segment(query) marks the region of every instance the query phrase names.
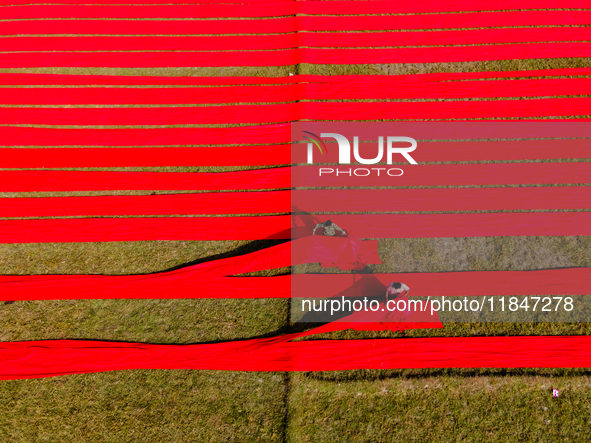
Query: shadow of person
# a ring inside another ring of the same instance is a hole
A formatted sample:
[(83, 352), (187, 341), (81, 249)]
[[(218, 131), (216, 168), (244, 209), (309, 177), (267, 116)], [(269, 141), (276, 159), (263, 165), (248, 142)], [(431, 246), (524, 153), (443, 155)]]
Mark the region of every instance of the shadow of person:
[[(250, 242), (235, 249), (226, 252), (208, 256), (194, 260), (156, 272), (146, 273), (151, 274), (163, 273), (172, 271), (192, 266), (199, 264), (218, 260), (226, 258), (235, 257), (243, 255), (265, 249), (285, 243), (289, 241), (289, 239), (266, 239), (262, 240), (257, 240)], [(138, 273), (133, 275), (139, 275)]]
[[(366, 297), (368, 303), (374, 300), (380, 302), (385, 300), (385, 285), (377, 279), (374, 275), (366, 274), (359, 277), (352, 286), (340, 292), (334, 296), (324, 299), (320, 299), (324, 304), (324, 300), (336, 300), (341, 301), (343, 296), (347, 300), (351, 300), (351, 306), (355, 300), (363, 301)], [(295, 323), (316, 323), (316, 327), (321, 325), (317, 323), (326, 324), (335, 321), (340, 320), (356, 312), (352, 309), (344, 309), (339, 311), (333, 315), (324, 311), (308, 311)], [(292, 303), (298, 299), (294, 297)]]
[(315, 227), (320, 222), (319, 218), (307, 212), (301, 210), (296, 206), (292, 206), (292, 220), (291, 239), (299, 238), (312, 235)]

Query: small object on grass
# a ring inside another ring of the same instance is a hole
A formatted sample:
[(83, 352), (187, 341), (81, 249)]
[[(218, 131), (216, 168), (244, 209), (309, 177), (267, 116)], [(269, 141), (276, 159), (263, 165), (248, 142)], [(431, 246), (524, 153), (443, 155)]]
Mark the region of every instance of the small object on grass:
[(558, 398), (559, 396), (559, 390), (557, 389), (553, 389), (552, 392), (553, 397)]
[(4, 304), (7, 305), (12, 304), (16, 301), (5, 301)]

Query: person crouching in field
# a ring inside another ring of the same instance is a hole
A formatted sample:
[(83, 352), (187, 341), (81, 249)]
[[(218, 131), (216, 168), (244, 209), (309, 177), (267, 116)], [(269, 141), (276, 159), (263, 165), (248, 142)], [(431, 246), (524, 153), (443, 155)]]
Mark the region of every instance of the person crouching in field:
[(341, 228), (330, 220), (327, 220), (327, 221), (319, 223), (314, 227), (312, 235), (316, 235), (316, 230), (320, 227), (324, 228), (323, 229), (323, 235), (328, 236), (335, 236), (336, 234), (335, 230), (338, 230), (343, 236), (347, 236), (348, 234)]
[(408, 286), (402, 283), (398, 282), (391, 282), (386, 290), (386, 304), (389, 300), (397, 298), (401, 294), (408, 296), (410, 290)]

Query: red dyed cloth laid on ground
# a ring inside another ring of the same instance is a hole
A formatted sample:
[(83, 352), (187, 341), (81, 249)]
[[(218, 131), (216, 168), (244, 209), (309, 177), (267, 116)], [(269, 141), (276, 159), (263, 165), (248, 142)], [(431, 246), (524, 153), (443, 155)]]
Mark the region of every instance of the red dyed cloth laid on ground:
[(495, 2), (467, 0), (411, 2), (389, 1), (340, 1), (335, 6), (335, 2), (303, 1), (276, 1), (262, 0), (232, 1), (226, 0), (222, 3), (217, 0), (198, 1), (190, 0), (126, 0), (125, 3), (115, 0), (94, 0), (88, 4), (80, 4), (79, 0), (55, 0), (52, 5), (47, 0), (43, 6), (32, 0), (11, 0), (0, 14), (0, 19), (51, 18), (192, 18), (243, 17), (271, 17), (301, 14), (312, 15), (331, 15), (427, 13), (467, 11), (484, 11), (528, 9), (577, 9), (585, 6), (579, 1), (538, 0), (534, 2), (530, 0), (514, 1), (504, 0)]
[[(231, 217), (172, 217), (40, 219), (0, 220), (0, 243), (46, 243), (135, 241), (260, 240), (283, 239), (307, 237), (311, 229), (303, 224), (291, 225), (291, 216), (273, 216)], [(392, 214), (330, 215), (334, 223), (347, 228), (348, 232), (370, 239), (387, 238), (472, 237), (495, 236), (578, 236), (591, 235), (591, 212), (530, 212), (526, 213), (417, 214)]]
[[(264, 339), (254, 339), (243, 341), (234, 341), (203, 345), (155, 345), (151, 344), (64, 340), (54, 340), (26, 342), (8, 342), (0, 343), (0, 380), (7, 379), (37, 378), (71, 374), (142, 368), (149, 369), (181, 369), (207, 369), (195, 367), (200, 362), (205, 365), (214, 364), (210, 369), (231, 370), (233, 366), (256, 367), (259, 369), (243, 369), (249, 370), (274, 371), (273, 367), (274, 363), (296, 367), (299, 356), (285, 347), (290, 340), (317, 334), (348, 329), (378, 331), (385, 330), (396, 331), (421, 328), (441, 328), (442, 324), (438, 321), (429, 323), (402, 322), (382, 324), (334, 322), (305, 332), (295, 333)], [(248, 362), (252, 356), (258, 362), (253, 366)], [(294, 343), (298, 347), (305, 346), (305, 342)]]
[[(238, 66), (287, 66), (304, 63), (321, 64), (418, 63), (434, 63), (568, 57), (587, 57), (591, 52), (591, 46), (588, 42), (539, 43), (491, 45), (426, 47), (420, 48), (352, 49), (310, 48), (258, 51), (195, 51), (179, 52), (175, 51), (127, 52), (12, 52), (0, 53), (0, 68), (27, 68), (51, 66), (62, 67), (154, 68), (163, 67), (215, 67)], [(230, 32), (241, 24), (235, 23), (226, 32)], [(232, 21), (228, 20), (219, 22), (211, 20), (217, 24)], [(128, 23), (140, 23), (143, 21), (131, 21)], [(162, 32), (157, 28), (150, 32)], [(104, 24), (113, 21), (104, 19)], [(548, 11), (555, 15), (557, 11)], [(590, 20), (587, 16), (581, 20)], [(258, 22), (271, 20), (254, 20)], [(20, 32), (17, 28), (12, 32)]]
[(470, 271), (427, 273), (349, 274), (292, 274), (291, 282), (293, 294), (305, 294), (305, 298), (348, 297), (359, 297), (369, 294), (377, 294), (384, 293), (386, 286), (393, 281), (402, 282), (413, 289), (413, 295), (425, 297), (458, 296), (503, 296), (526, 295), (586, 295), (591, 293), (589, 282), (591, 277), (591, 268), (567, 268), (524, 271)]
[[(305, 16), (259, 19), (193, 20), (127, 20), (123, 19), (99, 20), (90, 18), (84, 20), (68, 19), (46, 20), (6, 20), (0, 30), (0, 35), (107, 35), (196, 35), (223, 35), (240, 33), (245, 34), (258, 34), (285, 33), (301, 31), (367, 31), (448, 29), (549, 26), (588, 25), (591, 12), (587, 10), (563, 11), (506, 11), (408, 15), (401, 17), (385, 16)], [(415, 52), (421, 54), (433, 48), (415, 48)], [(278, 53), (271, 53), (267, 59), (271, 62)], [(200, 59), (207, 60), (207, 54), (203, 53)], [(512, 58), (511, 50), (505, 58)], [(482, 47), (473, 53), (482, 52)], [(27, 53), (29, 57), (35, 53)], [(87, 59), (91, 60), (91, 53)]]
[(292, 262), (295, 264), (320, 262), (323, 268), (336, 267), (342, 270), (360, 270), (369, 264), (381, 264), (377, 249), (378, 245), (378, 240), (362, 241), (357, 237), (335, 237), (316, 235), (299, 239), (292, 242)]
[[(310, 257), (307, 249), (310, 243), (308, 239), (296, 240), (240, 256), (215, 260), (175, 270), (145, 275), (7, 275), (0, 276), (0, 300), (76, 299), (161, 298), (290, 298), (290, 276), (262, 277), (230, 277), (235, 275), (314, 262), (327, 258), (349, 269), (363, 261), (367, 264), (381, 262), (377, 253), (377, 241), (363, 241), (357, 258), (344, 256), (336, 259), (333, 251), (339, 249), (338, 244), (347, 244), (348, 239), (334, 238), (333, 249), (325, 248), (323, 258), (318, 248)], [(292, 256), (291, 252), (292, 248), (297, 252)]]
[(0, 275), (0, 300), (83, 299), (156, 298), (289, 298), (290, 276), (266, 277), (228, 277), (234, 275), (291, 266), (291, 244), (287, 242), (269, 248), (238, 256), (214, 260), (175, 270), (142, 275)]
[(544, 28), (501, 28), (435, 31), (411, 31), (356, 33), (292, 32), (270, 35), (198, 36), (169, 36), (165, 37), (143, 36), (28, 37), (5, 37), (0, 40), (0, 48), (1, 52), (16, 51), (179, 51), (233, 51), (287, 49), (298, 47), (321, 48), (338, 48), (389, 47), (491, 44), (500, 43), (567, 42), (588, 41), (591, 35), (591, 29), (584, 27), (546, 27)]
[(38, 378), (62, 375), (130, 369), (184, 369), (262, 371), (307, 371), (402, 368), (559, 367), (591, 367), (591, 336), (445, 337), (406, 339), (335, 340), (289, 341), (307, 334), (291, 334), (279, 337), (209, 344), (185, 345), (164, 345), (91, 341), (57, 340), (4, 343), (0, 344), (0, 379)]
[(589, 268), (556, 269), (532, 271), (498, 271), (354, 275), (348, 274), (311, 274), (283, 275), (271, 277), (231, 277), (226, 275), (244, 273), (267, 269), (289, 266), (290, 253), (284, 250), (273, 263), (263, 264), (257, 259), (248, 255), (239, 257), (235, 264), (244, 259), (252, 260), (253, 266), (245, 267), (221, 266), (225, 259), (203, 264), (212, 268), (202, 273), (199, 265), (175, 271), (144, 275), (120, 276), (80, 275), (12, 275), (0, 276), (0, 300), (98, 299), (144, 299), (217, 298), (289, 298), (294, 294), (305, 293), (307, 298), (322, 298), (336, 296), (355, 297), (370, 293), (381, 293), (391, 281), (402, 281), (412, 287), (415, 295), (428, 296), (558, 295), (585, 295), (589, 293)]
[[(404, 120), (421, 119), (504, 118), (515, 117), (526, 118), (572, 116), (582, 116), (591, 106), (591, 99), (584, 97), (576, 98), (552, 98), (512, 100), (437, 102), (398, 102), (394, 108), (390, 102), (341, 102), (338, 109), (333, 102), (305, 102), (264, 105), (235, 105), (203, 107), (99, 108), (28, 108), (0, 107), (0, 125), (10, 125), (33, 124), (40, 125), (71, 125), (78, 126), (101, 125), (126, 126), (149, 125), (241, 124), (279, 123), (305, 119), (316, 120), (340, 120), (344, 121), (400, 119)], [(588, 90), (590, 85), (584, 91), (580, 89), (572, 93), (579, 94)], [(312, 99), (304, 93), (299, 98)], [(469, 90), (464, 95), (469, 97), (472, 95)], [(544, 95), (551, 95), (550, 90)]]

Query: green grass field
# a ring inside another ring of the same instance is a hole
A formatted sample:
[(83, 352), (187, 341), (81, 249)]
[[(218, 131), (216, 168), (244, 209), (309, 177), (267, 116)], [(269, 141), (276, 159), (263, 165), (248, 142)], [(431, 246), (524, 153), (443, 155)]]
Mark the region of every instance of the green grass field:
[[(369, 370), (317, 373), (262, 373), (198, 371), (123, 371), (32, 380), (4, 381), (0, 383), (0, 442), (58, 442), (149, 442), (170, 443), (199, 442), (448, 442), (452, 441), (497, 442), (532, 441), (578, 442), (591, 441), (591, 371), (587, 370)], [(7, 341), (77, 338), (165, 343), (189, 343), (234, 340), (289, 331), (289, 300), (228, 300), (107, 300), (35, 301), (0, 304), (0, 340)], [(396, 239), (380, 241), (379, 252), (385, 264), (373, 267), (380, 272), (429, 272), (591, 266), (591, 237), (521, 238), (436, 239)], [(124, 242), (120, 243), (0, 245), (0, 274), (122, 274), (155, 272), (216, 257), (233, 255), (273, 244), (269, 242)], [(50, 69), (0, 70), (4, 72), (34, 72), (82, 74), (223, 76), (227, 75), (283, 76), (289, 73), (312, 74), (395, 74), (584, 67), (591, 66), (590, 59), (543, 60), (409, 65), (342, 66), (308, 65), (272, 68), (97, 69)], [(380, 337), (496, 335), (567, 335), (591, 333), (589, 324), (458, 324), (446, 324), (443, 329), (394, 332), (366, 332), (344, 331), (319, 337), (342, 339)], [(560, 398), (552, 399), (551, 388), (560, 389)]]

